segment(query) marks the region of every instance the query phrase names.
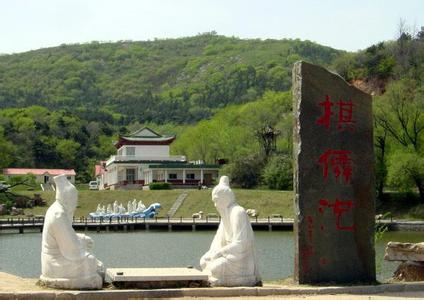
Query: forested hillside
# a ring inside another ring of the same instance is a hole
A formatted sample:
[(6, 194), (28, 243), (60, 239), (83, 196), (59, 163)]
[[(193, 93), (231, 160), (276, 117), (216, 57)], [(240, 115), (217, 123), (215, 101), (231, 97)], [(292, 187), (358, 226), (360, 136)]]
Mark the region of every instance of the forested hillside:
[[(193, 37), (141, 42), (93, 43), (73, 45), (65, 45), (17, 54), (0, 56), (0, 167), (25, 167), (76, 168), (79, 181), (88, 181), (93, 175), (93, 164), (115, 152), (111, 142), (119, 134), (138, 129), (146, 124), (160, 132), (180, 134), (191, 128), (200, 121), (199, 127), (218, 112), (217, 118), (230, 118), (237, 113), (237, 124), (229, 122), (226, 128), (216, 128), (220, 133), (237, 128), (244, 135), (233, 138), (234, 131), (227, 132), (227, 140), (223, 140), (224, 134), (212, 135), (215, 141), (214, 154), (198, 152), (196, 141), (189, 139), (190, 131), (178, 138), (173, 151), (188, 154), (190, 159), (203, 159), (210, 161), (218, 157), (234, 158), (234, 153), (256, 151), (259, 147), (254, 135), (256, 123), (247, 124), (244, 120), (255, 118), (254, 109), (262, 109), (275, 115), (267, 117), (274, 120), (280, 108), (269, 110), (269, 106), (281, 99), (280, 92), (290, 90), (292, 63), (300, 59), (326, 66), (330, 65), (342, 52), (307, 41), (293, 40), (245, 40), (220, 36), (212, 32)], [(232, 140), (241, 142), (233, 145), (237, 151), (230, 151), (224, 144)], [(251, 111), (247, 116), (243, 111), (244, 103), (260, 101), (247, 107)], [(230, 105), (228, 111), (222, 109)]]
[(364, 90), (374, 95), (375, 147), (377, 174), (377, 190), (381, 199), (383, 198), (383, 189), (387, 187), (394, 190), (419, 192), (421, 202), (424, 202), (424, 31), (410, 32), (401, 28), (397, 40), (379, 43), (357, 53), (346, 53), (335, 60), (335, 67), (339, 73)]
[(52, 110), (65, 109), (88, 121), (100, 121), (119, 124), (128, 124), (135, 121), (141, 122), (168, 123), (193, 123), (211, 116), (215, 109), (231, 104), (244, 103), (258, 99), (267, 90), (279, 91), (288, 90), (291, 84), (291, 68), (293, 62), (301, 59), (327, 66), (342, 52), (307, 41), (293, 40), (245, 40), (220, 36), (212, 32), (193, 37), (139, 42), (95, 43), (76, 45), (65, 45), (54, 48), (42, 49), (20, 54), (0, 56), (0, 108), (17, 107), (26, 107), (32, 105), (45, 106)]
[[(337, 57), (331, 67), (353, 84), (373, 95), (374, 113), (374, 130), (378, 197), (384, 200), (383, 189), (411, 192), (418, 191), (422, 203), (424, 200), (424, 30), (416, 33), (402, 32), (396, 40), (379, 43), (357, 53), (344, 53)], [(290, 188), (291, 172), (291, 95), (287, 93), (266, 93), (260, 100), (220, 111), (212, 118), (185, 129), (174, 149), (193, 157), (211, 162), (218, 157), (228, 158), (230, 163), (225, 170), (240, 186), (249, 187), (263, 184), (273, 188)], [(276, 151), (266, 154), (261, 147), (262, 141), (258, 135), (262, 127), (270, 125), (278, 134)]]
[[(0, 167), (25, 167), (76, 168), (78, 181), (87, 182), (93, 175), (93, 166), (98, 160), (106, 158), (115, 151), (112, 142), (117, 136), (147, 125), (153, 129), (166, 134), (172, 133), (178, 136), (171, 149), (173, 153), (186, 155), (192, 160), (199, 159), (211, 163), (224, 158), (228, 163), (222, 171), (232, 176), (233, 181), (243, 187), (267, 186), (271, 188), (288, 189), (291, 185), (291, 74), (292, 62), (302, 59), (335, 70), (356, 86), (374, 95), (375, 145), (377, 173), (377, 188), (382, 199), (384, 188), (409, 191), (418, 190), (424, 202), (424, 32), (414, 33), (403, 32), (396, 40), (379, 43), (356, 53), (342, 52), (307, 41), (291, 40), (245, 40), (220, 36), (210, 33), (187, 38), (141, 42), (94, 43), (79, 45), (66, 45), (19, 54), (0, 56)], [(263, 136), (270, 132), (276, 135), (276, 148), (270, 148)]]

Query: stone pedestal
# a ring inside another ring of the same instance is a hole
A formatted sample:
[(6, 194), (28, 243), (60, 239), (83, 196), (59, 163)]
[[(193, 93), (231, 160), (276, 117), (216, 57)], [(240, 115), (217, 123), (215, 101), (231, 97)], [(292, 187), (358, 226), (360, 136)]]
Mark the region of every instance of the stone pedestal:
[(294, 159), (295, 223), (295, 279), (300, 283), (350, 283), (375, 281), (374, 218), (375, 214), (374, 193), (374, 169), (372, 104), (370, 95), (366, 94), (345, 82), (339, 75), (332, 73), (321, 67), (298, 61), (293, 70), (294, 122)]
[(96, 274), (95, 275), (86, 277), (74, 278), (49, 278), (42, 275), (40, 276), (39, 283), (42, 286), (59, 289), (84, 290), (99, 289), (103, 286), (103, 281), (101, 277)]
[(168, 288), (199, 287), (204, 287), (208, 286), (208, 274), (195, 269), (187, 268), (108, 268), (106, 271), (106, 277), (109, 282), (110, 280), (115, 287), (124, 289), (131, 288), (149, 289)]
[(396, 281), (424, 281), (424, 243), (409, 243), (389, 242), (385, 250), (385, 255), (384, 259), (390, 261), (400, 261), (402, 262), (394, 273), (392, 280)]

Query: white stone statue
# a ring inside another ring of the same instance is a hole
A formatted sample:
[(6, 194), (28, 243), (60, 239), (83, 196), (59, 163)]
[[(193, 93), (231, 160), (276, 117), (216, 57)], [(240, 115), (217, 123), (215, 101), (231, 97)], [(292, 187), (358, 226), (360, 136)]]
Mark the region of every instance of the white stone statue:
[(41, 266), (42, 272), (40, 279), (42, 284), (51, 287), (63, 289), (102, 289), (104, 272), (102, 263), (95, 258), (89, 251), (93, 246), (93, 242), (91, 238), (83, 234), (76, 233), (72, 227), (72, 223), (73, 217), (77, 204), (78, 193), (75, 187), (67, 180), (66, 175), (60, 175), (53, 178), (56, 185), (56, 200), (49, 208), (46, 213), (42, 237)]
[(254, 244), (254, 234), (248, 217), (245, 210), (235, 202), (235, 197), (229, 185), (229, 178), (226, 176), (221, 176), (219, 184), (212, 190), (212, 199), (221, 217), (221, 221), (219, 227), (210, 247), (209, 251), (204, 254), (200, 261), (200, 265), (202, 269), (209, 274), (209, 281), (212, 286), (254, 286), (260, 283), (260, 279)]
[(122, 204), (122, 202), (118, 207), (118, 213), (121, 214), (125, 214), (126, 213), (126, 209), (125, 208)]
[(97, 205), (96, 213), (101, 213), (101, 208), (102, 210), (100, 203)]
[(119, 213), (119, 206), (117, 201), (114, 201), (113, 206), (113, 213)]
[(113, 213), (114, 212), (111, 204), (108, 204), (107, 206), (106, 213), (109, 214)]
[(138, 203), (137, 210), (137, 212), (143, 212), (146, 208), (141, 199)]
[(133, 199), (132, 203), (133, 211), (131, 212), (137, 212), (137, 203), (136, 199)]
[(128, 213), (132, 213), (133, 211), (132, 201), (128, 201), (127, 205), (127, 209)]

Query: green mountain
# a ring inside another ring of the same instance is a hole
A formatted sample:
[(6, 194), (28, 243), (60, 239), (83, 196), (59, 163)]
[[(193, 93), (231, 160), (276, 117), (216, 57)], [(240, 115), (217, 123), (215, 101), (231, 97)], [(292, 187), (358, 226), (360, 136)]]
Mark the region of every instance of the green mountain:
[(184, 124), (193, 123), (213, 115), (214, 111), (229, 104), (239, 104), (253, 101), (261, 97), (266, 90), (277, 91), (289, 90), (291, 83), (291, 70), (293, 62), (301, 59), (328, 67), (343, 52), (308, 41), (243, 39), (220, 36), (213, 32), (192, 37), (139, 42), (125, 41), (114, 43), (104, 43), (94, 42), (87, 44), (65, 45), (17, 54), (0, 56), (0, 108), (17, 108), (38, 105), (54, 110), (63, 109), (85, 120), (106, 122), (112, 124), (128, 124), (132, 122), (145, 122)]

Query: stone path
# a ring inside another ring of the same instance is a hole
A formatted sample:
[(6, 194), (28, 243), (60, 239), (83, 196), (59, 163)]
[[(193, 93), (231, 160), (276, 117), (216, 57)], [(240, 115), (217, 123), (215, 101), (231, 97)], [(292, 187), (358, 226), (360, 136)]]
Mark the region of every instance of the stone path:
[(176, 212), (182, 204), (188, 195), (188, 194), (186, 191), (178, 196), (176, 200), (170, 209), (167, 214), (168, 217), (171, 218), (175, 215)]

